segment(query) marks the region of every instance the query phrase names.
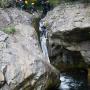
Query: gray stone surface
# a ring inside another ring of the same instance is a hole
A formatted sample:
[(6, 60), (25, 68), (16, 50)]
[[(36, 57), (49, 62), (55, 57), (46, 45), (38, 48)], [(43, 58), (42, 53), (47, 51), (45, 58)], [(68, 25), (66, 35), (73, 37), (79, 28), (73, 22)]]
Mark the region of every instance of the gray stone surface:
[[(62, 4), (54, 9), (55, 10), (50, 11), (47, 15), (43, 20), (43, 21), (47, 22), (48, 31), (50, 47), (53, 53), (54, 53), (55, 50), (55, 48), (54, 51), (52, 49), (54, 48), (58, 46), (62, 46), (71, 51), (80, 51), (80, 52), (84, 58), (85, 61), (89, 64), (90, 64), (90, 44), (89, 46), (90, 42), (90, 3), (87, 4), (87, 5), (83, 3), (79, 3), (69, 4), (65, 3), (67, 4)], [(58, 47), (59, 52), (58, 55), (60, 52), (60, 47)], [(53, 48), (52, 47), (53, 45)]]
[[(4, 10), (0, 9), (0, 27), (2, 31), (0, 31), (0, 69), (4, 74), (5, 79), (6, 83), (5, 84), (0, 90), (13, 90), (15, 88), (17, 90), (24, 90), (28, 87), (29, 89), (27, 90), (31, 90), (31, 87), (34, 87), (34, 90), (38, 90), (36, 89), (39, 88), (39, 90), (44, 90), (47, 85), (45, 84), (48, 83), (43, 81), (43, 84), (41, 81), (38, 85), (39, 79), (40, 77), (47, 72), (49, 72), (41, 79), (47, 81), (49, 77), (49, 73), (55, 71), (53, 67), (53, 66), (50, 65), (44, 57), (42, 53), (41, 49), (39, 45), (37, 34), (34, 28), (31, 24), (33, 19), (36, 18), (32, 15), (30, 15), (30, 14), (20, 10), (12, 8), (8, 9), (6, 9)], [(13, 34), (9, 34), (9, 35), (3, 32), (4, 28), (10, 27), (13, 26), (15, 27), (15, 33)], [(57, 73), (54, 72), (55, 76), (58, 76)], [(41, 89), (44, 84), (46, 86), (42, 89)], [(58, 79), (59, 81), (59, 76)], [(57, 80), (56, 77), (55, 79)], [(36, 85), (35, 87), (33, 86)]]

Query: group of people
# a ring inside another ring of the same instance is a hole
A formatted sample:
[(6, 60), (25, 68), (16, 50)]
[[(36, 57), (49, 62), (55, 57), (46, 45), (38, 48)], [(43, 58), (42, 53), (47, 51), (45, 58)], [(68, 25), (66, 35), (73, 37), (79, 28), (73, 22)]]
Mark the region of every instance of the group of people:
[(49, 11), (51, 7), (50, 8), (50, 4), (48, 0), (16, 0), (16, 6), (20, 8), (21, 9), (27, 10), (32, 13), (35, 12), (37, 12), (37, 7), (36, 9), (37, 2), (40, 6), (41, 5), (43, 12), (44, 15), (46, 15), (48, 11)]
[(28, 11), (32, 13), (35, 11), (36, 11), (36, 9), (34, 5), (36, 0), (33, 0), (31, 3), (31, 0), (16, 0), (16, 6), (20, 8), (22, 11), (23, 9)]

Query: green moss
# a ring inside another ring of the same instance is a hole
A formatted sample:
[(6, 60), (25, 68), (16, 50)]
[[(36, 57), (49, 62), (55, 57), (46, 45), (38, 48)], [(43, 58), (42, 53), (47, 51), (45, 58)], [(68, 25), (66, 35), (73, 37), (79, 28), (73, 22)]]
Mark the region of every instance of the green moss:
[(38, 36), (38, 40), (40, 44), (40, 35), (39, 28), (39, 24), (40, 18), (39, 17), (34, 19), (33, 18), (32, 24), (36, 31)]
[(48, 85), (47, 90), (50, 90), (53, 86), (53, 82), (50, 78), (47, 82), (47, 87)]
[[(57, 88), (55, 83), (56, 82), (50, 79), (47, 81), (47, 86), (46, 90), (57, 90)], [(60, 85), (60, 81), (59, 84), (57, 85)], [(57, 81), (57, 83), (58, 83), (58, 82)]]
[(14, 34), (16, 31), (15, 27), (8, 27), (3, 30), (3, 31), (8, 34)]
[(34, 84), (32, 87), (31, 82), (32, 81), (36, 74), (33, 74), (31, 75), (23, 81), (17, 86), (13, 89), (16, 90), (21, 90), (19, 89), (26, 90), (33, 90), (34, 86)]
[(55, 6), (59, 5), (61, 0), (49, 0), (50, 4), (53, 4), (51, 5)]
[(87, 66), (85, 62), (81, 62), (77, 64), (63, 64), (65, 63), (54, 64), (54, 65), (58, 70), (62, 71), (66, 71), (70, 69), (75, 69), (80, 68), (78, 69), (87, 68)]

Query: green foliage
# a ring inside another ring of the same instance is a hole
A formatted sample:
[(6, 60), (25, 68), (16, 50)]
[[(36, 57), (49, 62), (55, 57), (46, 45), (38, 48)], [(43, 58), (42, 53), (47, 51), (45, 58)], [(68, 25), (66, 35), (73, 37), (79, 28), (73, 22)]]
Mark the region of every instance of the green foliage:
[(0, 0), (0, 7), (4, 8), (5, 6), (6, 8), (9, 3), (9, 0)]
[(52, 4), (50, 5), (56, 6), (60, 4), (62, 2), (66, 3), (66, 2), (70, 3), (71, 2), (77, 2), (75, 1), (86, 3), (90, 3), (90, 0), (50, 0), (48, 1)]
[(5, 28), (3, 31), (8, 34), (14, 34), (16, 31), (15, 27), (7, 27), (9, 28)]
[(62, 1), (69, 2), (76, 2), (76, 1), (85, 3), (89, 3), (90, 1), (90, 0), (64, 0)]
[(61, 3), (59, 2), (62, 0), (49, 0), (50, 4), (54, 6), (56, 6)]

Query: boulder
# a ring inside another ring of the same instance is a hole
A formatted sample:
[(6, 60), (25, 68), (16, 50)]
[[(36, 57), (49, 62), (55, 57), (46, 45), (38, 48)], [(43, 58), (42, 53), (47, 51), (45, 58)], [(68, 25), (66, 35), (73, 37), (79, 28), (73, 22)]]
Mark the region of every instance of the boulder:
[[(5, 81), (6, 81), (3, 87), (0, 88), (0, 90), (44, 90), (49, 86), (49, 83), (47, 86), (48, 79), (53, 81), (54, 80), (54, 78), (50, 76), (52, 72), (54, 77), (56, 77), (54, 85), (53, 82), (50, 85), (56, 86), (58, 85), (59, 78), (59, 74), (57, 70), (52, 66), (48, 62), (44, 57), (40, 47), (38, 39), (37, 34), (34, 28), (31, 24), (33, 20), (35, 17), (32, 15), (23, 11), (17, 9), (11, 8), (3, 10), (1, 8), (0, 11), (0, 30), (1, 28), (0, 35), (0, 69), (3, 73), (4, 72)], [(14, 29), (13, 29), (10, 27), (14, 27)], [(46, 81), (46, 82), (43, 81), (47, 80)], [(6, 32), (7, 30), (7, 34)], [(14, 33), (13, 31), (14, 30)]]
[(49, 41), (49, 54), (52, 58), (52, 56), (56, 58), (54, 59), (58, 58), (59, 61), (60, 59), (60, 55), (62, 55), (62, 49), (63, 47), (68, 50), (73, 51), (71, 52), (75, 51), (79, 52), (84, 59), (84, 61), (88, 64), (90, 64), (90, 44), (89, 46), (90, 42), (90, 7), (89, 2), (87, 5), (83, 3), (76, 2), (76, 3), (69, 4), (69, 3), (62, 4), (58, 6), (48, 13), (47, 15), (43, 20), (43, 21), (47, 22), (48, 33)]

